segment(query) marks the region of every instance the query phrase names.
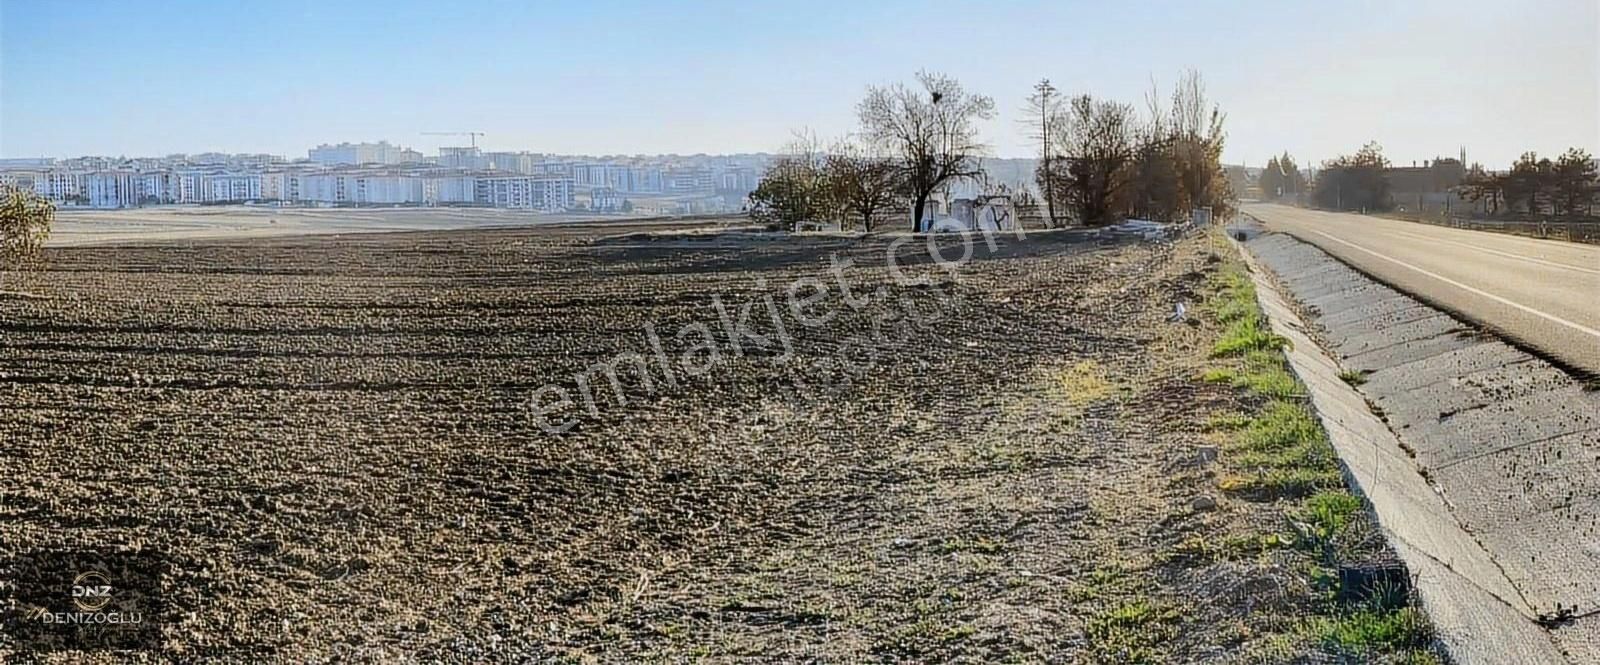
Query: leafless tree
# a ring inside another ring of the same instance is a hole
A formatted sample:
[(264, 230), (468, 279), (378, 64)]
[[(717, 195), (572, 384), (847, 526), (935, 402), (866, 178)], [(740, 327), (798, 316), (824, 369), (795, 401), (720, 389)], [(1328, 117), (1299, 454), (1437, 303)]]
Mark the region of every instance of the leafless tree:
[(862, 230), (871, 232), (874, 217), (899, 201), (904, 188), (901, 179), (901, 170), (893, 160), (877, 152), (870, 146), (845, 140), (837, 143), (825, 158), (824, 171), (828, 180), (833, 200), (839, 204), (845, 214), (860, 219)]
[(1190, 70), (1183, 74), (1173, 94), (1169, 128), (1182, 196), (1181, 202), (1182, 208), (1224, 205), (1225, 193), (1218, 191), (1226, 182), (1220, 166), (1220, 158), (1225, 138), (1223, 128), (1225, 116), (1217, 106), (1208, 104), (1204, 82), (1198, 71)]
[(1057, 90), (1046, 78), (1039, 81), (1034, 87), (1034, 94), (1027, 98), (1022, 121), (1027, 131), (1027, 136), (1039, 146), (1040, 162), (1036, 170), (1036, 180), (1045, 201), (1047, 226), (1054, 228), (1058, 226), (1055, 204), (1057, 197), (1054, 187), (1059, 178), (1051, 176), (1055, 170), (1053, 139), (1059, 134), (1064, 119), (1061, 98)]
[(793, 140), (782, 149), (782, 154), (768, 167), (756, 189), (749, 196), (752, 205), (751, 216), (754, 220), (787, 230), (794, 230), (803, 222), (830, 221), (838, 217), (839, 209), (831, 197), (832, 192), (825, 173), (826, 156), (816, 135), (808, 130), (796, 131)]
[(928, 200), (939, 187), (954, 179), (972, 177), (980, 173), (974, 158), (985, 149), (978, 139), (977, 121), (994, 117), (994, 104), (991, 98), (967, 92), (954, 78), (924, 71), (916, 75), (920, 90), (899, 83), (884, 87), (873, 86), (858, 107), (858, 113), (866, 138), (897, 157), (908, 195), (912, 201), (912, 231), (919, 230)]
[(1152, 79), (1145, 101), (1147, 115), (1136, 127), (1137, 146), (1130, 186), (1131, 210), (1133, 214), (1147, 219), (1169, 221), (1176, 217), (1182, 205), (1177, 161), (1174, 151), (1172, 128), (1176, 123), (1169, 118), (1156, 82)]
[(1079, 95), (1067, 104), (1065, 131), (1059, 135), (1058, 148), (1066, 164), (1060, 185), (1066, 193), (1066, 198), (1084, 224), (1095, 225), (1110, 223), (1124, 209), (1132, 164), (1137, 153), (1136, 119), (1131, 106), (1108, 100), (1097, 100), (1089, 95)]

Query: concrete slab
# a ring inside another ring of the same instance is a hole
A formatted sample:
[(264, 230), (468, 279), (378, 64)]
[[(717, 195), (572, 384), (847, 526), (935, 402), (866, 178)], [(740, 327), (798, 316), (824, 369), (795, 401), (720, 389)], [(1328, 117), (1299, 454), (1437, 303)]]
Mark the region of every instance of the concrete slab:
[(1569, 386), (1562, 389), (1536, 393), (1517, 399), (1496, 401), (1483, 407), (1459, 412), (1440, 411), (1435, 421), (1419, 420), (1406, 431), (1407, 439), (1429, 467), (1440, 468), (1467, 459), (1572, 433), (1600, 428), (1600, 409), (1585, 400), (1583, 391), (1578, 386)]
[[(1485, 407), (1502, 401), (1519, 399), (1556, 390), (1570, 381), (1569, 377), (1552, 367), (1537, 363), (1517, 362), (1468, 373), (1459, 373), (1441, 380), (1397, 392), (1388, 386), (1374, 388), (1364, 385), (1361, 390), (1386, 411), (1390, 424), (1407, 427), (1428, 421), (1436, 421), (1447, 414), (1459, 414)], [(1389, 374), (1390, 369), (1376, 374)]]
[(1352, 325), (1329, 329), (1325, 338), (1341, 355), (1352, 356), (1400, 344), (1421, 342), (1444, 335), (1450, 335), (1463, 330), (1460, 323), (1445, 315), (1434, 313), (1434, 315), (1422, 317), (1403, 323), (1392, 325), (1362, 326)]
[(1451, 333), (1414, 341), (1407, 341), (1389, 346), (1378, 347), (1355, 354), (1342, 354), (1341, 364), (1354, 370), (1368, 372), (1431, 358), (1447, 353), (1472, 346), (1480, 342), (1474, 336)]
[[(1261, 270), (1261, 264), (1246, 253), (1261, 304), (1276, 332), (1291, 341), (1286, 354), (1293, 370), (1301, 379), (1354, 487), (1368, 499), (1384, 532), (1413, 575), (1420, 600), (1439, 630), (1440, 638), (1456, 663), (1552, 663), (1567, 662), (1547, 632), (1535, 623), (1536, 612), (1490, 554), (1460, 523), (1449, 505), (1433, 487), (1387, 425), (1367, 407), (1366, 398), (1339, 377), (1340, 365), (1312, 338), (1293, 308)], [(1273, 243), (1279, 255), (1285, 254), (1281, 241)]]
[(1369, 375), (1362, 391), (1367, 394), (1382, 396), (1392, 395), (1487, 370), (1506, 366), (1531, 363), (1533, 359), (1523, 352), (1499, 341), (1488, 341), (1422, 360), (1376, 371)]
[[(1600, 393), (1588, 392), (1562, 370), (1391, 289), (1353, 284), (1367, 278), (1313, 247), (1277, 234), (1264, 234), (1249, 242), (1253, 265), (1269, 267), (1277, 279), (1261, 279), (1258, 288), (1277, 329), (1297, 344), (1289, 359), (1305, 383), (1353, 481), (1372, 499), (1385, 530), (1418, 580), (1418, 591), (1457, 662), (1600, 662)], [(1532, 620), (1559, 607), (1577, 609), (1578, 617), (1550, 632)], [(1364, 370), (1366, 381), (1356, 390), (1336, 379), (1342, 370)], [(1368, 401), (1384, 414), (1379, 430), (1370, 429)], [(1306, 350), (1332, 349), (1320, 358)], [(1411, 475), (1423, 478), (1420, 492)]]
[(1439, 312), (1422, 306), (1403, 296), (1389, 296), (1376, 301), (1347, 309), (1338, 313), (1320, 316), (1313, 324), (1326, 331), (1337, 331), (1347, 337), (1372, 332), (1437, 316)]

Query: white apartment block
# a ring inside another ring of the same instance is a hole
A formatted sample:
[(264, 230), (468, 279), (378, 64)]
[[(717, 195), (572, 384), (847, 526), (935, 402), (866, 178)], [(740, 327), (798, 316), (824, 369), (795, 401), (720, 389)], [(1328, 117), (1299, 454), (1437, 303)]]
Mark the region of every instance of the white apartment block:
[(84, 185), (89, 205), (98, 208), (120, 208), (137, 206), (143, 202), (143, 190), (144, 180), (140, 173), (129, 171), (108, 171), (89, 173), (84, 178)]
[(400, 204), (417, 204), (423, 202), (423, 179), (415, 176), (391, 175), (364, 175), (354, 178), (355, 195), (354, 199), (356, 203), (396, 205)]
[(83, 196), (83, 174), (77, 172), (52, 170), (36, 174), (33, 181), (33, 190), (40, 196), (55, 201), (64, 201), (76, 199)]
[(438, 162), (441, 167), (475, 170), (487, 168), (487, 162), (479, 149), (474, 147), (440, 147), (439, 151)]
[(530, 174), (534, 172), (535, 161), (532, 155), (526, 153), (510, 152), (488, 152), (482, 154), (482, 161), (485, 162), (484, 167), (491, 170), (502, 171), (518, 174)]
[(262, 199), (261, 178), (259, 174), (215, 174), (203, 177), (207, 202), (234, 202), (257, 201)]
[(299, 200), (299, 179), (298, 174), (280, 171), (270, 171), (261, 174), (261, 200), (271, 201), (290, 202)]
[(172, 200), (177, 203), (201, 203), (205, 201), (205, 189), (204, 179), (207, 174), (203, 172), (193, 171), (173, 172), (169, 180)]
[(469, 175), (427, 177), (423, 179), (423, 202), (429, 205), (470, 204), (475, 203), (477, 194), (476, 177)]
[(571, 178), (557, 176), (527, 175), (523, 176), (490, 176), (477, 178), (477, 203), (494, 207), (548, 211), (564, 210), (574, 206), (574, 186)]
[(377, 143), (342, 143), (335, 145), (324, 144), (308, 150), (308, 156), (311, 161), (326, 165), (396, 164), (422, 161), (421, 153), (381, 141)]
[(140, 196), (139, 205), (170, 203), (173, 199), (171, 174), (165, 171), (140, 172)]

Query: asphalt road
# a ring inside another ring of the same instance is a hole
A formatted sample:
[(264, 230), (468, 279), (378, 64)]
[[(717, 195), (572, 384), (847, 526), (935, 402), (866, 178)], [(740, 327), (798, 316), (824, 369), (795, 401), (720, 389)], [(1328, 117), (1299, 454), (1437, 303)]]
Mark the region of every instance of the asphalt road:
[(1246, 204), (1242, 209), (1272, 229), (1293, 234), (1397, 289), (1454, 312), (1578, 368), (1600, 375), (1600, 246), (1587, 245), (1425, 225), (1354, 214), (1324, 212), (1271, 204)]

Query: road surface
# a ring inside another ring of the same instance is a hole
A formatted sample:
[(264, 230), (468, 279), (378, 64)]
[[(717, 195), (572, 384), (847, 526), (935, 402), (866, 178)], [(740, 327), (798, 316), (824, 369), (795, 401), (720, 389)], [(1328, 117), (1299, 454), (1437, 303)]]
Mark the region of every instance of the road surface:
[(1242, 209), (1274, 230), (1286, 232), (1308, 242), (1397, 289), (1454, 312), (1582, 370), (1600, 375), (1600, 246), (1578, 244), (1450, 228), (1351, 214), (1324, 212), (1271, 204), (1246, 204)]

